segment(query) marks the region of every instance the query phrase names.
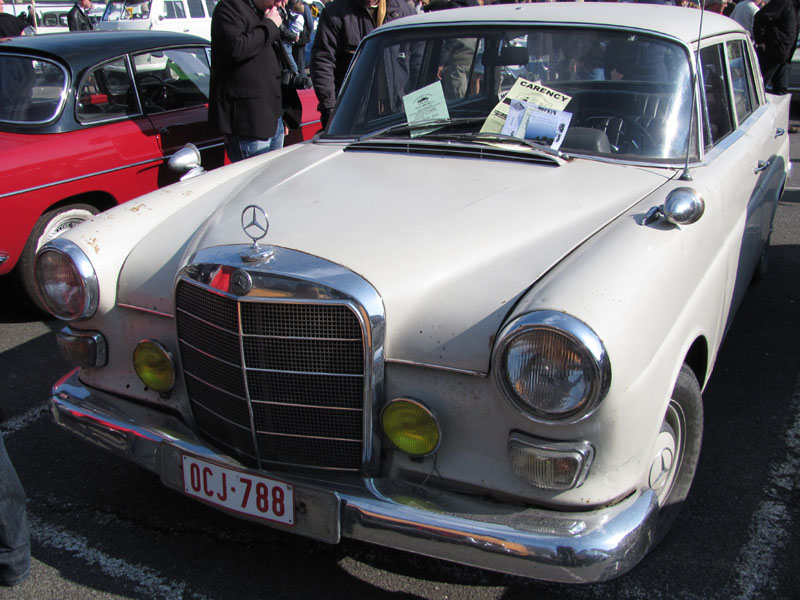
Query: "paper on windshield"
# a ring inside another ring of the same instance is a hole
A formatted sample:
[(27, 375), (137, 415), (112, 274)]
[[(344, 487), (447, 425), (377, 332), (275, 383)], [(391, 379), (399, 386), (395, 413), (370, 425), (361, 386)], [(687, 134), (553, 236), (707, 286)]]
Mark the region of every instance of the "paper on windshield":
[[(449, 119), (449, 113), (440, 80), (402, 97), (407, 121), (409, 125), (439, 119)], [(437, 129), (435, 128), (411, 130), (411, 137), (416, 137)]]
[(546, 108), (562, 111), (570, 101), (572, 97), (542, 85), (538, 82), (532, 82), (520, 77), (515, 82), (504, 98), (498, 103), (489, 115), (481, 128), (481, 132), (496, 133), (502, 133), (512, 100), (523, 101)]
[(507, 116), (502, 130), (502, 134), (539, 142), (555, 150), (559, 149), (572, 117), (572, 113), (543, 106), (520, 100), (512, 100), (509, 106)]

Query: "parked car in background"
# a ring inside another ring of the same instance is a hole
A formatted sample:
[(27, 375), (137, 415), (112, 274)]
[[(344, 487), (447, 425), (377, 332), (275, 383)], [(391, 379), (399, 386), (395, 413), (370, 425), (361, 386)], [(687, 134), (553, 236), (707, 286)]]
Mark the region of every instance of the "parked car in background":
[(217, 0), (110, 0), (98, 24), (98, 29), (104, 31), (118, 30), (123, 31), (140, 30), (173, 31), (194, 34), (210, 40), (211, 17)]
[(200, 174), (103, 213), (43, 245), (36, 256), (36, 278), (45, 304), (66, 326), (57, 337), (60, 349), (78, 367), (54, 385), (50, 407), (57, 423), (100, 447), (155, 472), (168, 487), (236, 517), (332, 543), (347, 537), (498, 571), (562, 582), (602, 581), (626, 573), (665, 536), (689, 493), (700, 451), (703, 427), (703, 393), (733, 315), (751, 281), (765, 269), (772, 219), (789, 171), (788, 98), (766, 95), (746, 32), (726, 16), (704, 13), (691, 9), (628, 3), (531, 3), (446, 10), (392, 21), (362, 39), (325, 133), (308, 142)]
[(169, 32), (147, 32), (85, 33), (74, 32), (16, 38), (0, 45), (0, 69), (3, 73), (0, 106), (0, 153), (3, 167), (0, 176), (0, 205), (5, 216), (0, 225), (0, 275), (15, 270), (25, 292), (35, 301), (36, 293), (33, 278), (33, 256), (42, 244), (97, 213), (179, 179), (167, 166), (167, 159), (189, 141), (197, 145), (209, 169), (224, 164), (224, 151), (221, 135), (206, 125), (209, 79), (208, 42), (202, 38)]

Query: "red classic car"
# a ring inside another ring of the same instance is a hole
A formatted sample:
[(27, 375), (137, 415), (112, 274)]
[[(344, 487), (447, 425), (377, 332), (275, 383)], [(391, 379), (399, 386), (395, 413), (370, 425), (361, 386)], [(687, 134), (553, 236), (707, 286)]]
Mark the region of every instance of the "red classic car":
[[(0, 43), (0, 175), (0, 205), (3, 217), (0, 227), (0, 275), (15, 271), (23, 292), (38, 306), (32, 271), (33, 258), (37, 249), (69, 228), (106, 209), (178, 180), (179, 174), (169, 169), (168, 158), (189, 141), (199, 148), (205, 168), (214, 168), (226, 162), (221, 134), (207, 127), (210, 45), (206, 39), (179, 33), (146, 31), (55, 34), (17, 38)], [(307, 122), (287, 139), (287, 144), (310, 138), (320, 128), (312, 90), (300, 90)]]

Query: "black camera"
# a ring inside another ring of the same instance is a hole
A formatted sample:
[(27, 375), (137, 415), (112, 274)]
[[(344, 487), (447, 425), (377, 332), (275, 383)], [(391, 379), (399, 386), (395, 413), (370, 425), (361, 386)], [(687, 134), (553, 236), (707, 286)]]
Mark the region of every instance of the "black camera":
[(285, 69), (282, 71), (281, 84), (296, 89), (307, 89), (312, 87), (312, 83), (310, 78), (295, 72), (290, 69)]

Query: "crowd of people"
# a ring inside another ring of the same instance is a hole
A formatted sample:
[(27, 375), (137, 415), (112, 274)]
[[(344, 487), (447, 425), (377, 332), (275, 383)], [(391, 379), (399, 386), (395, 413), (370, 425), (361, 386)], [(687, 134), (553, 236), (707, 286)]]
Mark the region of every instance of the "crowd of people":
[[(281, 147), (288, 128), (299, 126), (300, 107), (296, 89), (313, 86), (317, 97), (323, 126), (327, 125), (336, 97), (356, 47), (365, 35), (383, 23), (419, 12), (482, 4), (482, 0), (331, 0), (320, 14), (307, 75), (303, 58), (305, 46), (309, 41), (314, 18), (308, 5), (300, 0), (220, 0), (213, 14), (211, 29), (212, 62), (209, 110), (209, 123), (224, 133), (226, 149), (231, 160), (236, 161)], [(751, 34), (757, 53), (764, 82), (777, 94), (787, 94), (788, 70), (798, 37), (798, 12), (800, 0), (771, 0), (762, 6), (760, 0), (711, 0), (705, 8), (734, 18)], [(11, 586), (21, 583), (28, 575), (30, 568), (30, 542), (25, 510), (25, 494), (0, 437), (0, 585)], [(3, 12), (0, 0), (0, 38), (19, 36), (28, 22)], [(78, 0), (70, 14), (70, 29), (91, 29), (87, 14), (91, 0)], [(650, 3), (697, 6), (695, 0), (645, 0)]]
[[(307, 77), (303, 58), (311, 29), (313, 17), (307, 4), (301, 0), (221, 0), (212, 20), (212, 54), (223, 57), (212, 66), (210, 121), (224, 133), (231, 160), (238, 160), (282, 146), (283, 138), (297, 115), (296, 88), (312, 85), (317, 97), (322, 126), (326, 126), (351, 59), (361, 39), (375, 28), (394, 19), (422, 12), (466, 6), (536, 0), (329, 0), (319, 17)], [(765, 84), (776, 94), (788, 94), (788, 76), (791, 59), (797, 42), (799, 0), (738, 0), (706, 0), (703, 9), (729, 16), (741, 24), (750, 34), (755, 45)], [(644, 3), (677, 5), (699, 8), (698, 0), (637, 0)], [(267, 77), (256, 77), (248, 72), (252, 63), (268, 63)], [(232, 19), (227, 5), (239, 6), (238, 19)], [(292, 85), (287, 85), (286, 70), (298, 76), (288, 80)], [(263, 121), (265, 129), (254, 128), (254, 123)]]

